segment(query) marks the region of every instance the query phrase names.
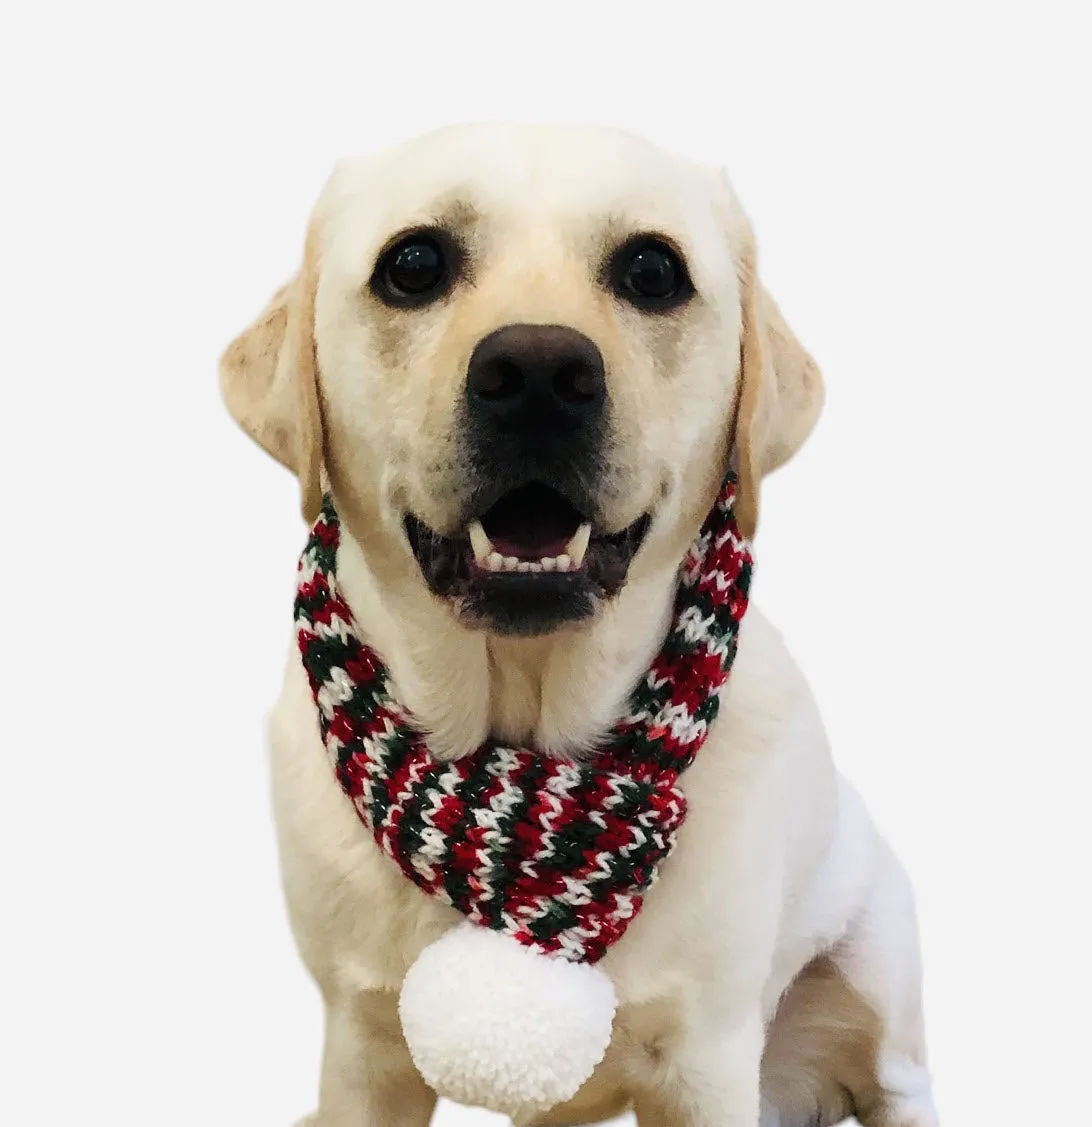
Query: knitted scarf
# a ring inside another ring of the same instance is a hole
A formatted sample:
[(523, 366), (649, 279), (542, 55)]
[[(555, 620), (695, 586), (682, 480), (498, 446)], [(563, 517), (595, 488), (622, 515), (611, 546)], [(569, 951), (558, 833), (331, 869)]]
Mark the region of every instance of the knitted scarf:
[(378, 844), (416, 886), (458, 909), (472, 922), (510, 935), (525, 946), (575, 962), (596, 963), (633, 921), (686, 815), (686, 800), (677, 783), (706, 739), (735, 656), (739, 626), (747, 606), (752, 564), (748, 543), (741, 538), (734, 519), (735, 477), (730, 475), (682, 564), (672, 625), (662, 648), (600, 749), (585, 760), (570, 761), (491, 741), (470, 756), (447, 762), (434, 758), (420, 729), (392, 693), (389, 675), (378, 655), (363, 641), (335, 579), (340, 522), (328, 495), (300, 560), (295, 608), (299, 647), (317, 708), (321, 732), (339, 783)]

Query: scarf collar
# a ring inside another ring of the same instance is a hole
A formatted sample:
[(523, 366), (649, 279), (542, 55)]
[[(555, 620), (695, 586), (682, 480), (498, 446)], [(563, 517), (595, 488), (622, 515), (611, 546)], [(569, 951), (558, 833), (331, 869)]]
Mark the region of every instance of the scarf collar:
[(681, 567), (672, 624), (661, 650), (597, 753), (573, 762), (490, 740), (470, 756), (451, 761), (436, 760), (409, 712), (395, 698), (384, 662), (364, 641), (336, 580), (339, 519), (328, 495), (300, 559), (295, 607), (298, 644), (317, 708), (321, 734), (340, 785), (378, 844), (416, 886), (456, 908), (474, 923), (509, 935), (525, 946), (575, 962), (596, 963), (633, 921), (686, 815), (686, 800), (677, 783), (705, 741), (735, 656), (739, 626), (747, 607), (752, 565), (749, 544), (741, 538), (733, 514), (736, 479), (730, 474)]

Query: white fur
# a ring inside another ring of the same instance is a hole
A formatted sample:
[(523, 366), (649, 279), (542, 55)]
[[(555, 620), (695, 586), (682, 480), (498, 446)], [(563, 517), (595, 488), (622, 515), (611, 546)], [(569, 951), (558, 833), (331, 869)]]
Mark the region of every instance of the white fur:
[[(740, 288), (735, 267), (745, 222), (719, 176), (610, 131), (485, 128), (450, 130), (338, 170), (318, 211), (322, 257), (315, 322), (327, 441), (345, 514), (338, 578), (356, 616), (389, 665), (401, 699), (425, 724), (438, 753), (456, 756), (474, 749), (488, 733), (555, 751), (585, 748), (609, 725), (663, 637), (678, 563), (720, 475), (740, 343)], [(640, 918), (602, 962), (619, 1000), (614, 1036), (604, 1061), (571, 1107), (542, 1122), (582, 1122), (633, 1105), (643, 1127), (758, 1127), (789, 1127), (814, 1123), (832, 1083), (823, 1056), (805, 1050), (806, 1022), (779, 1027), (779, 1006), (801, 972), (822, 954), (876, 1021), (877, 1103), (860, 1117), (871, 1127), (932, 1127), (913, 904), (908, 882), (855, 794), (835, 770), (815, 705), (779, 634), (751, 607), (719, 719), (684, 783), (691, 813)], [(571, 323), (606, 341), (608, 366), (628, 379), (611, 393), (624, 441), (612, 455), (618, 527), (658, 499), (657, 519), (624, 589), (587, 627), (536, 639), (504, 639), (466, 628), (426, 593), (399, 531), (400, 513), (408, 503), (435, 528), (449, 520), (430, 475), (442, 461), (467, 350), (485, 329), (518, 319)], [(410, 965), (461, 917), (407, 882), (362, 827), (326, 760), (306, 679), (293, 649), (271, 725), (274, 796), (288, 905), (301, 952), (327, 1004), (326, 1052), (317, 1124), (323, 1127), (426, 1127), (435, 1099), (409, 1058), (395, 1003)], [(422, 318), (400, 371), (384, 373), (374, 330), (356, 301), (376, 252), (392, 232), (430, 218), (429, 204), (468, 185), (484, 218), (480, 239), (493, 256), (470, 294)], [(704, 300), (686, 329), (677, 372), (656, 372), (643, 321), (604, 309), (580, 263), (604, 214), (679, 233)], [(850, 1020), (834, 1012), (810, 1016), (835, 1031)]]

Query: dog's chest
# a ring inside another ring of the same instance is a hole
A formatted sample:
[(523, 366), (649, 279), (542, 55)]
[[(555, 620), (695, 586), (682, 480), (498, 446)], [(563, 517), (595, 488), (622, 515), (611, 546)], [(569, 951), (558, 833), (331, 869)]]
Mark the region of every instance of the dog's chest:
[[(421, 950), (461, 918), (455, 910), (413, 886), (380, 849), (345, 797), (322, 744), (312, 695), (299, 659), (289, 661), (281, 697), (270, 720), (273, 791), (285, 886), (293, 928), (306, 962), (319, 981), (336, 965), (351, 964), (353, 977), (361, 988), (398, 989), (407, 970)], [(745, 943), (754, 887), (755, 850), (745, 847), (763, 819), (748, 809), (746, 770), (735, 770), (734, 785), (728, 786), (720, 763), (728, 758), (717, 746), (728, 730), (741, 731), (739, 717), (715, 735), (686, 778), (691, 795), (691, 811), (679, 847), (644, 909), (641, 921), (608, 955), (608, 968), (623, 999), (663, 994), (680, 966), (723, 961), (726, 948)], [(735, 671), (746, 678), (746, 660)]]

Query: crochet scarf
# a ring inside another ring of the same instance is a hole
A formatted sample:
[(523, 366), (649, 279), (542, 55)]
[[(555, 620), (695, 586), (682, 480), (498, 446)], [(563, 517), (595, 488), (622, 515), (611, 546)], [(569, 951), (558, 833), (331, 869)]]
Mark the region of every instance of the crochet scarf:
[(471, 922), (508, 934), (528, 947), (575, 962), (596, 963), (634, 920), (687, 812), (678, 781), (704, 743), (735, 656), (739, 626), (747, 607), (752, 565), (749, 544), (740, 537), (733, 514), (736, 478), (729, 476), (681, 567), (673, 621), (661, 651), (631, 695), (629, 707), (595, 754), (575, 762), (489, 741), (468, 758), (437, 761), (411, 715), (393, 696), (389, 675), (378, 655), (364, 642), (335, 580), (340, 521), (328, 496), (299, 562), (295, 609), (298, 643), (318, 712), (321, 733), (339, 783), (378, 844), (416, 886), (460, 910)]

